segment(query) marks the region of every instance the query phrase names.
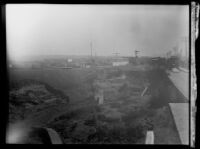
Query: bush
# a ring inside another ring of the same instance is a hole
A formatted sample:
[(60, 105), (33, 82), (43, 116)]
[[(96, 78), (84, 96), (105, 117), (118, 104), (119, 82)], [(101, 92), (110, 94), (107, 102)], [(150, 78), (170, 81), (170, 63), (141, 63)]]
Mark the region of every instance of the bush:
[(134, 127), (129, 127), (126, 129), (126, 133), (128, 142), (133, 143), (135, 143), (143, 137), (144, 137), (145, 133), (144, 135), (143, 127), (138, 125)]
[(96, 124), (96, 122), (94, 118), (90, 119), (85, 120), (84, 124), (88, 126), (95, 126)]

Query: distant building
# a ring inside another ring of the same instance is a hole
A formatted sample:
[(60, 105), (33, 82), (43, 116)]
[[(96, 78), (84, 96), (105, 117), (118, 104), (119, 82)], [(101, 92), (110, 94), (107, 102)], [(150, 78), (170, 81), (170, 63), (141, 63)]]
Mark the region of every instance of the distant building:
[(72, 59), (69, 59), (66, 61), (71, 62), (72, 62)]
[(81, 63), (77, 66), (79, 66), (83, 68), (90, 68), (92, 66), (88, 63)]
[[(161, 57), (154, 57), (152, 58), (151, 59), (151, 65), (161, 68), (166, 65), (166, 59)], [(170, 61), (171, 61), (171, 60), (170, 59)], [(174, 62), (174, 61), (173, 60), (173, 62)]]
[(130, 63), (133, 64), (140, 64), (141, 62), (141, 58), (135, 57), (130, 57), (129, 60)]
[(129, 61), (119, 61), (117, 62), (112, 62), (112, 65), (115, 66), (121, 66), (129, 64)]
[(173, 61), (175, 60), (177, 64), (177, 66), (178, 66), (188, 69), (189, 67), (189, 42), (188, 37), (183, 37), (179, 39), (176, 44), (173, 48), (173, 49), (169, 51), (166, 53), (166, 57), (168, 60), (169, 62), (170, 60)]
[(184, 60), (188, 60), (189, 52), (189, 45), (188, 38), (186, 37), (182, 37), (176, 44), (173, 48), (173, 49), (167, 52), (166, 54), (166, 58), (171, 58), (169, 57), (176, 56), (180, 58), (178, 59)]

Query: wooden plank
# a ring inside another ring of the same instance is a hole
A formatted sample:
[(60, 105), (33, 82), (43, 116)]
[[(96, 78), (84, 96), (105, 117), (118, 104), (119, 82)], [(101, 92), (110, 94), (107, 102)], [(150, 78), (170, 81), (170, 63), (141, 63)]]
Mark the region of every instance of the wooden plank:
[(146, 92), (148, 88), (148, 86), (146, 86), (141, 95), (141, 96), (145, 96), (144, 95)]
[(63, 143), (60, 137), (56, 131), (50, 128), (45, 128), (47, 131), (50, 137), (52, 144), (63, 144)]
[(154, 144), (154, 132), (152, 131), (147, 131), (146, 137), (145, 144)]

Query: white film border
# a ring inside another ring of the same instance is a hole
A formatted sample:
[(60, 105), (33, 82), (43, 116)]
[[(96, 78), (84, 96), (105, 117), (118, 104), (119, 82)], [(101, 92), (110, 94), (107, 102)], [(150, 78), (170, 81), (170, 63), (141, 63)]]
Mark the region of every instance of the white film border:
[(195, 56), (195, 44), (196, 40), (198, 37), (199, 32), (198, 28), (199, 20), (199, 4), (195, 2), (192, 2), (191, 5), (191, 40), (191, 69), (190, 74), (191, 78), (190, 87), (190, 100), (191, 98), (190, 111), (191, 116), (190, 119), (190, 133), (191, 131), (190, 137), (191, 147), (194, 147), (195, 145), (195, 130), (196, 112), (197, 108), (195, 104), (197, 97), (197, 86), (196, 79), (197, 81), (196, 74)]

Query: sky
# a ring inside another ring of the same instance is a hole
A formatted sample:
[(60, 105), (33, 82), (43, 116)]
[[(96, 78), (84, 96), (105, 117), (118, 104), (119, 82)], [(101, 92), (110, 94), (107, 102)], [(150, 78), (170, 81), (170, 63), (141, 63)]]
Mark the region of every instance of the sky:
[(13, 59), (20, 59), (25, 56), (46, 55), (90, 55), (91, 49), (91, 42), (93, 51), (97, 55), (112, 55), (117, 52), (122, 56), (133, 56), (135, 50), (139, 50), (141, 56), (152, 56), (163, 55), (172, 48), (181, 37), (188, 36), (189, 32), (189, 6), (185, 5), (114, 5), (63, 5), (41, 4), (6, 4), (6, 18), (7, 52), (8, 56)]

